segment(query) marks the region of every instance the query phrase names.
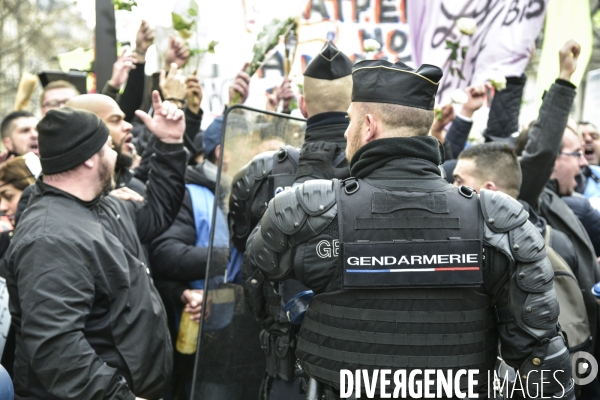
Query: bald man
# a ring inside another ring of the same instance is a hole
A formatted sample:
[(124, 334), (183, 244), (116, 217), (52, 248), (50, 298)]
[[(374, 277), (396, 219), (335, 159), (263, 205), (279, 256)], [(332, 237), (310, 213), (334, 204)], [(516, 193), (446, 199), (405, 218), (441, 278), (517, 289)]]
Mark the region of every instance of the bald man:
[(114, 149), (117, 153), (117, 160), (115, 166), (115, 177), (116, 188), (127, 187), (144, 196), (145, 188), (145, 184), (133, 176), (133, 172), (130, 170), (135, 154), (135, 148), (132, 142), (133, 136), (131, 133), (132, 125), (125, 120), (125, 114), (113, 98), (100, 94), (84, 94), (72, 98), (65, 104), (73, 108), (86, 110), (92, 112), (102, 119), (108, 126)]

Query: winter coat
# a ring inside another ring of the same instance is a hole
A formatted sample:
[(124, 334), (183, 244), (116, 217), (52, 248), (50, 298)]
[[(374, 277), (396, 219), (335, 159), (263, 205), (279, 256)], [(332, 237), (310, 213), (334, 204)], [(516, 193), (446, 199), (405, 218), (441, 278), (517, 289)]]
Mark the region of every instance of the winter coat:
[(571, 196), (563, 196), (561, 198), (569, 207), (578, 218), (583, 225), (591, 240), (595, 251), (596, 256), (600, 256), (600, 212), (591, 205), (589, 200), (584, 196), (578, 193), (575, 193)]
[(170, 145), (159, 142), (151, 162), (152, 170), (144, 203), (122, 201), (112, 196), (101, 196), (88, 203), (58, 189), (38, 181), (5, 257), (3, 269), (7, 277), (12, 323), (16, 330), (15, 399), (108, 399), (161, 398), (168, 383), (172, 366), (172, 349), (163, 306), (153, 285), (142, 244), (149, 242), (170, 226), (179, 209), (184, 190), (185, 153), (181, 145)]
[[(175, 220), (170, 228), (154, 240), (151, 246), (150, 260), (153, 266), (156, 279), (167, 279), (186, 282), (200, 279), (204, 279), (208, 252), (208, 247), (196, 247), (196, 228), (194, 220), (194, 212), (190, 193), (186, 189), (180, 210)], [(215, 192), (217, 166), (206, 160), (201, 164), (187, 168), (186, 177), (186, 183), (203, 186)], [(215, 249), (213, 261), (219, 265), (227, 265), (228, 251), (221, 251)], [(221, 185), (221, 193), (225, 194), (226, 185)], [(224, 196), (221, 196), (220, 205), (222, 210)], [(173, 304), (180, 306), (181, 302)], [(172, 296), (174, 300), (179, 296)]]

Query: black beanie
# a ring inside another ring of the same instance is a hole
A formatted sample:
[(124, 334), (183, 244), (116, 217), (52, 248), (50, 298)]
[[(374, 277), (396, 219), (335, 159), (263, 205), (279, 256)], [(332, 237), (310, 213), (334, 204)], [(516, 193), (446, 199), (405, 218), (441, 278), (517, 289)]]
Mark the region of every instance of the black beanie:
[(57, 109), (51, 109), (37, 125), (38, 133), (39, 152), (42, 171), (45, 175), (60, 173), (71, 169), (81, 164), (90, 158), (102, 148), (107, 141), (109, 134), (108, 126), (96, 115), (88, 111), (65, 107)]

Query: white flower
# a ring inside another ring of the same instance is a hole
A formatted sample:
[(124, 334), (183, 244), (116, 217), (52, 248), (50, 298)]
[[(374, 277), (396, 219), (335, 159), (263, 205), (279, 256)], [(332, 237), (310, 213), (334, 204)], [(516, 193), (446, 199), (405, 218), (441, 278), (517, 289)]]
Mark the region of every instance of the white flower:
[(456, 25), (460, 32), (466, 35), (470, 36), (474, 34), (477, 28), (477, 24), (475, 20), (471, 18), (462, 17), (464, 18), (460, 18), (456, 21)]
[(379, 51), (381, 48), (381, 46), (377, 40), (373, 39), (365, 39), (363, 43), (363, 47), (365, 52), (370, 52)]
[(507, 83), (506, 78), (503, 74), (499, 72), (496, 72), (492, 74), (492, 75), (489, 79), (492, 85), (497, 91), (501, 91), (505, 89)]
[(455, 89), (455, 90), (451, 92), (451, 100), (453, 104), (463, 104), (467, 103), (468, 99), (468, 96), (463, 90), (459, 89)]

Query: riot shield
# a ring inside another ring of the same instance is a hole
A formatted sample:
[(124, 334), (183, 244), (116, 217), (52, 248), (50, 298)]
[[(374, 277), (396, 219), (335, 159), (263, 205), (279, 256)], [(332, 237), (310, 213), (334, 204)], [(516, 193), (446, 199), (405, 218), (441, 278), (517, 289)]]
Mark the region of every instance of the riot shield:
[[(285, 145), (300, 147), (304, 140), (306, 121), (287, 115), (258, 110), (241, 105), (236, 105), (227, 109), (224, 116), (221, 142), (222, 156), (219, 161), (215, 199), (210, 231), (209, 248), (204, 287), (203, 308), (194, 367), (191, 400), (251, 400), (258, 399), (261, 382), (265, 374), (266, 362), (265, 354), (261, 348), (259, 337), (261, 328), (246, 303), (242, 284), (230, 282), (226, 274), (227, 266), (219, 264), (215, 255), (224, 246), (229, 247), (229, 242), (223, 236), (223, 224), (227, 217), (223, 204), (227, 205), (233, 176), (255, 156), (265, 151), (276, 150)], [(241, 254), (232, 251), (232, 256), (241, 262)]]

